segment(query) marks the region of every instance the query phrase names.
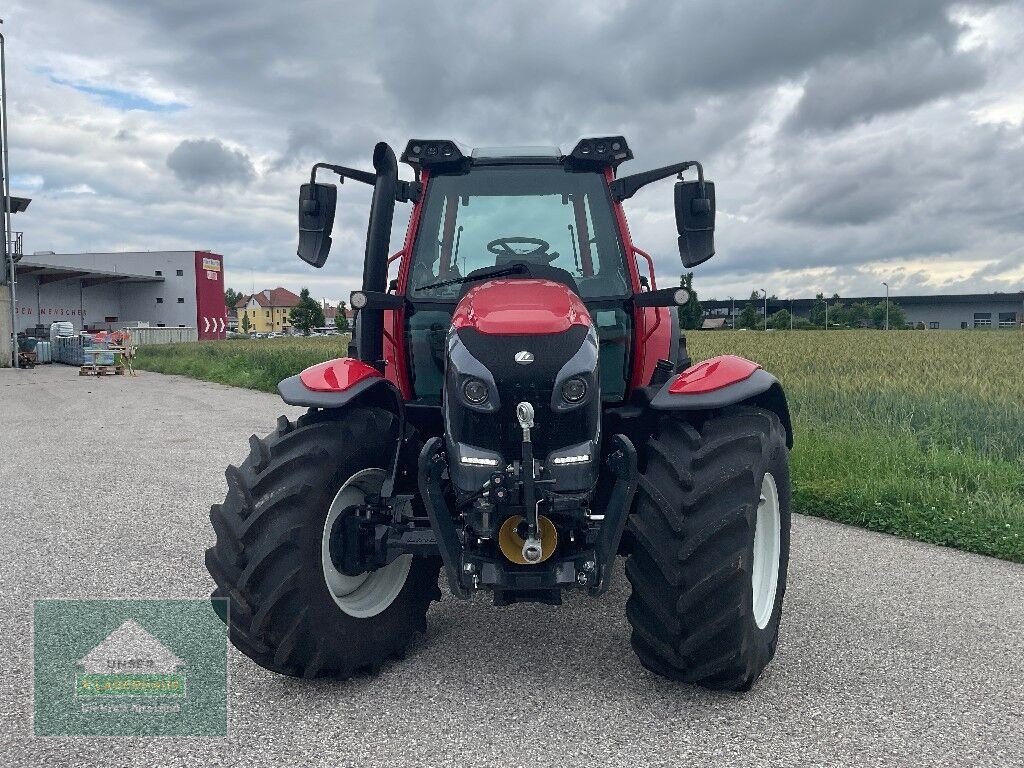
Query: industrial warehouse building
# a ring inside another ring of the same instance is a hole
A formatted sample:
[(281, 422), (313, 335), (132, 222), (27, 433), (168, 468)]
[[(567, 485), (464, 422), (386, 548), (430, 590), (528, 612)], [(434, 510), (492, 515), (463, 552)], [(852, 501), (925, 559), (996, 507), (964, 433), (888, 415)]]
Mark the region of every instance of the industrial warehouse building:
[[(1018, 329), (1024, 321), (1024, 292), (1004, 293), (915, 296), (889, 296), (890, 303), (899, 305), (905, 315), (907, 323), (912, 326), (921, 325), (931, 330), (992, 329)], [(784, 309), (791, 312), (797, 318), (806, 318), (819, 299), (814, 298), (792, 299), (780, 299), (769, 297), (767, 304), (768, 315)], [(740, 313), (747, 302), (746, 298), (733, 300), (700, 300), (707, 320), (728, 319), (732, 312)], [(841, 303), (847, 306), (858, 303), (877, 304), (886, 300), (885, 296), (840, 298)], [(764, 302), (760, 300), (754, 302), (759, 316), (764, 315)], [(830, 306), (834, 303), (834, 299), (827, 299)]]
[(115, 329), (134, 324), (162, 327), (196, 327), (199, 339), (222, 339), (226, 336), (227, 312), (224, 301), (224, 268), (222, 255), (204, 251), (155, 251), (151, 252), (86, 253), (67, 254), (39, 253), (24, 256), (16, 266), (16, 332), (63, 320), (72, 322), (76, 331), (83, 329)]

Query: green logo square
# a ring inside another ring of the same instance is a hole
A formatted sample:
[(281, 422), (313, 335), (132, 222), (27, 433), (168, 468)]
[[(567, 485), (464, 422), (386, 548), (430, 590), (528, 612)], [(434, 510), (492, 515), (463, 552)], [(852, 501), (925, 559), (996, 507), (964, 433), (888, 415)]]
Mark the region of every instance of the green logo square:
[(227, 629), (207, 600), (37, 600), (34, 605), (34, 723), (36, 736), (222, 736), (227, 734)]

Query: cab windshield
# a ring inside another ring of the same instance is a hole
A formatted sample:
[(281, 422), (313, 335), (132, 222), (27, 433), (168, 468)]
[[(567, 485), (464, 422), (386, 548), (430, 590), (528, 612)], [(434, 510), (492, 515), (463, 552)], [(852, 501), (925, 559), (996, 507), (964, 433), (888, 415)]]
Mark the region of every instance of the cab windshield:
[(499, 267), (519, 260), (560, 268), (574, 277), (583, 299), (620, 297), (630, 294), (628, 276), (606, 184), (600, 174), (591, 172), (573, 173), (558, 165), (478, 167), (464, 175), (437, 175), (429, 180), (412, 260), (408, 294), (413, 299), (456, 300), (462, 288), (458, 285), (433, 286), (463, 277), (478, 269)]

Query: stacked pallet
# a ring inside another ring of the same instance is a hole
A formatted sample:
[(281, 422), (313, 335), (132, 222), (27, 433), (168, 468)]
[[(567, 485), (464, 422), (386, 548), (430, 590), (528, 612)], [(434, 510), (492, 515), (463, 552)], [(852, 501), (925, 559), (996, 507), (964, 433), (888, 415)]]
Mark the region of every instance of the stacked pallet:
[(107, 375), (123, 375), (125, 370), (123, 362), (124, 348), (107, 343), (94, 341), (92, 346), (82, 348), (83, 361), (79, 371), (79, 376), (94, 375), (98, 376)]

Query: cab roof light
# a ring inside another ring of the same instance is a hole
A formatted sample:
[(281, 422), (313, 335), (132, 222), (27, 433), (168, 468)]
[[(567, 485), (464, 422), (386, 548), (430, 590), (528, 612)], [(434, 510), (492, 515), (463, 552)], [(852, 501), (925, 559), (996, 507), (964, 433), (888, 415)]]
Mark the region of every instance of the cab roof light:
[(633, 158), (633, 154), (624, 137), (620, 136), (590, 137), (582, 137), (576, 144), (568, 159), (574, 166), (605, 166), (616, 167), (623, 162)]
[(434, 139), (430, 140), (412, 139), (408, 143), (400, 158), (404, 162), (416, 168), (428, 168), (461, 164), (467, 161), (471, 150), (452, 139)]

